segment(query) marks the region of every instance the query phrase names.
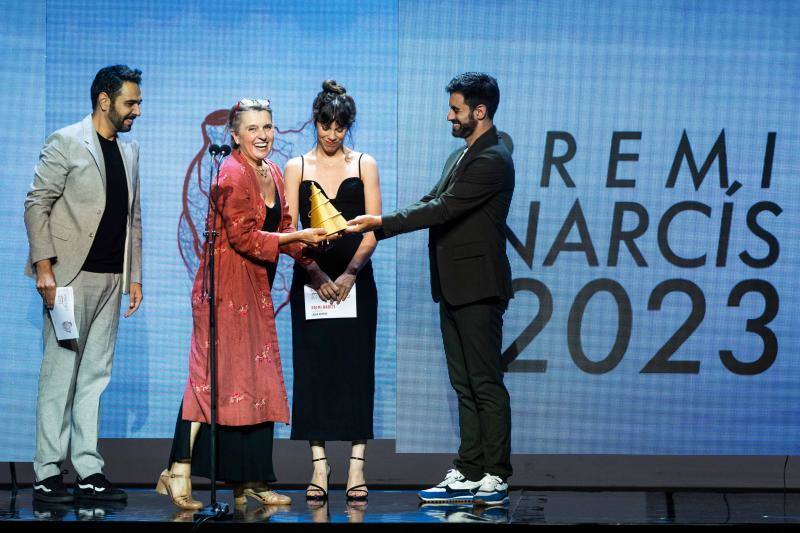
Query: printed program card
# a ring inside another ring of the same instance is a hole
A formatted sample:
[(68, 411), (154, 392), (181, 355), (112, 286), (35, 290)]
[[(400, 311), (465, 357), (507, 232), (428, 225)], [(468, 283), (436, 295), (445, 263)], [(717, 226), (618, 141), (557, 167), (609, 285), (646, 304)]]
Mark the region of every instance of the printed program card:
[(75, 321), (74, 312), (74, 295), (72, 287), (57, 287), (54, 306), (50, 311), (51, 320), (52, 319), (57, 340), (69, 340), (78, 338), (78, 329)]
[(357, 317), (356, 294), (356, 288), (354, 284), (346, 299), (340, 303), (329, 303), (321, 299), (315, 290), (310, 285), (304, 285), (305, 314), (306, 320), (319, 319), (344, 318), (352, 318)]

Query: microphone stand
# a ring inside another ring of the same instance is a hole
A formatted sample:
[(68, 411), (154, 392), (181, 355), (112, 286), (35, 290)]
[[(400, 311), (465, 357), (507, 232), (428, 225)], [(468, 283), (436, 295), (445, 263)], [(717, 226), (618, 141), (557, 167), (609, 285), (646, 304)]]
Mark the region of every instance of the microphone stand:
[[(226, 520), (232, 518), (232, 513), (228, 504), (218, 502), (216, 498), (216, 466), (217, 452), (216, 447), (217, 425), (217, 396), (216, 392), (217, 378), (216, 355), (216, 310), (215, 287), (216, 283), (215, 274), (215, 245), (218, 234), (216, 230), (217, 212), (214, 195), (217, 190), (221, 160), (230, 153), (230, 147), (226, 145), (219, 146), (213, 143), (208, 150), (212, 158), (211, 175), (208, 198), (208, 209), (204, 234), (208, 248), (207, 270), (204, 272), (201, 298), (207, 298), (209, 305), (209, 351), (210, 375), (210, 504), (195, 514), (194, 519), (198, 526), (203, 523), (210, 520)], [(205, 260), (202, 268), (207, 269)]]

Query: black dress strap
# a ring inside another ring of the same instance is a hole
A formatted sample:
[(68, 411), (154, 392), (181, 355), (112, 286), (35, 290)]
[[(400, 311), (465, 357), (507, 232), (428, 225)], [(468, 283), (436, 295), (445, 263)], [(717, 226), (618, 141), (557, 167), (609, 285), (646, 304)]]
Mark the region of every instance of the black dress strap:
[(304, 175), (304, 157), (305, 156), (301, 155), (301, 181), (303, 181)]
[(364, 154), (362, 152), (359, 157), (358, 164), (358, 176), (360, 180), (361, 178), (361, 158), (362, 158)]

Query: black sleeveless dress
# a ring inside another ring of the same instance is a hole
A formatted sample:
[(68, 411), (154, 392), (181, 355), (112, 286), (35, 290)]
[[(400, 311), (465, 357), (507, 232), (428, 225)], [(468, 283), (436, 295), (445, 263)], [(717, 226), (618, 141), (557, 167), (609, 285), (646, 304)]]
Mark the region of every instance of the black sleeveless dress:
[[(374, 374), (377, 315), (377, 293), (370, 260), (357, 275), (355, 284), (357, 311), (357, 318), (305, 320), (303, 286), (311, 284), (310, 277), (301, 265), (295, 264), (290, 296), (292, 323), (294, 381), (293, 390), (291, 438), (297, 440), (351, 441), (373, 439)], [(363, 239), (360, 234), (348, 234), (333, 242), (329, 248), (313, 257), (320, 268), (334, 281), (343, 273)], [(365, 214), (364, 189), (360, 176), (360, 161), (359, 157), (359, 176), (346, 178), (341, 184), (331, 201), (347, 220)], [(306, 228), (310, 227), (310, 180), (303, 179), (300, 184), (298, 225)]]

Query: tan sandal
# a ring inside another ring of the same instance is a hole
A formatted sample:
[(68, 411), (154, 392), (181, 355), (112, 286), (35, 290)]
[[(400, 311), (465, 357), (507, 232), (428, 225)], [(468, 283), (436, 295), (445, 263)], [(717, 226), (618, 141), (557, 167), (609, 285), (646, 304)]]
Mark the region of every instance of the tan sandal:
[(245, 506), (247, 502), (247, 498), (251, 498), (262, 505), (291, 505), (291, 497), (269, 490), (259, 491), (251, 487), (240, 487), (234, 488), (234, 504), (238, 507)]
[(181, 478), (190, 479), (190, 476), (173, 474), (165, 468), (160, 475), (155, 489), (157, 493), (168, 496), (176, 507), (183, 510), (198, 510), (203, 508), (202, 502), (194, 499), (191, 493), (191, 484), (189, 494), (176, 495), (172, 493), (170, 482), (171, 478)]

